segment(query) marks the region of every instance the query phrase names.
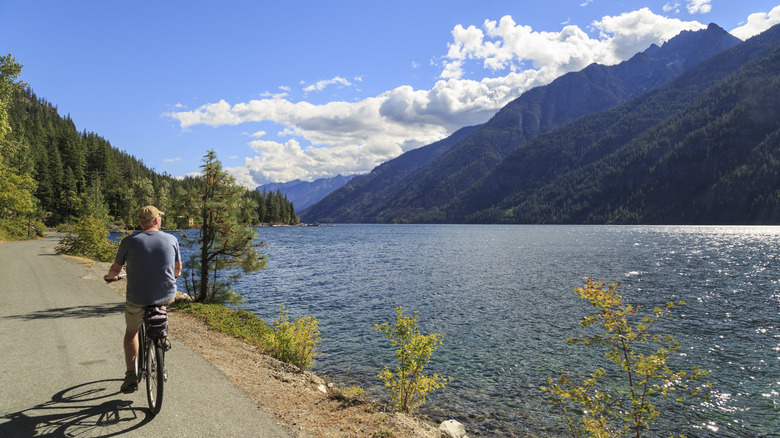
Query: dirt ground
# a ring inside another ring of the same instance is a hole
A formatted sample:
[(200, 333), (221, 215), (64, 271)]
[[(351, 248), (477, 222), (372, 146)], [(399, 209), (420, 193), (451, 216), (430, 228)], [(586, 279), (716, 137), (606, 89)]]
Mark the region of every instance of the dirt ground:
[[(346, 400), (333, 396), (337, 387), (313, 374), (296, 372), (296, 368), (263, 354), (254, 347), (227, 335), (209, 330), (200, 320), (185, 314), (170, 312), (170, 337), (174, 349), (178, 342), (186, 344), (209, 361), (238, 387), (247, 393), (256, 404), (280, 423), (301, 438), (382, 437), (438, 438), (440, 434), (438, 427), (415, 418), (392, 411), (385, 406), (369, 400)], [(86, 278), (102, 282), (102, 277), (108, 270), (109, 264), (76, 257), (65, 256), (85, 267), (88, 271)], [(125, 282), (116, 282), (106, 286), (118, 293), (124, 295)]]

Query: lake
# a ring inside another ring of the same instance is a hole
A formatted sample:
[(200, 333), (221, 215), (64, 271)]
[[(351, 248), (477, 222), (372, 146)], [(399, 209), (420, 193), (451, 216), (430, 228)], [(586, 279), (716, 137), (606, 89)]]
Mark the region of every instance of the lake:
[(671, 406), (652, 434), (682, 433), (692, 436), (776, 436), (780, 407), (780, 281), (778, 277), (779, 227), (407, 225), (341, 225), (324, 227), (288, 227), (258, 228), (259, 238), (268, 243), (269, 269), (245, 276), (235, 287), (247, 300), (242, 306), (272, 323), (283, 303), (292, 317), (317, 316), (323, 337), (313, 371), (342, 383), (359, 384), (379, 398), (385, 393), (376, 375), (395, 360), (388, 341), (372, 328), (372, 323), (395, 322), (395, 308), (401, 305), (407, 315), (416, 309), (423, 332), (445, 333), (443, 345), (435, 353), (428, 371), (454, 378), (448, 386), (431, 394), (421, 413), (438, 422), (451, 418), (465, 424), (470, 436), (558, 436), (562, 434), (560, 413), (552, 407), (539, 387), (561, 371), (584, 372), (599, 364), (604, 354), (585, 347), (566, 344), (565, 339), (581, 333), (578, 323), (590, 306), (572, 292), (589, 278), (623, 283), (618, 290), (628, 302), (651, 308), (672, 300), (687, 302), (675, 311), (675, 319), (662, 327), (682, 345), (672, 362), (680, 367), (700, 366), (711, 373), (705, 379), (713, 384), (712, 400)]

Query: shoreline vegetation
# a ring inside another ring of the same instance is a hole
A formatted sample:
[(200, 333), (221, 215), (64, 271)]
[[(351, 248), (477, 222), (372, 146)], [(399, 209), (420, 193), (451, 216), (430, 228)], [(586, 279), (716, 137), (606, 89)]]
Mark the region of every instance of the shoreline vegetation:
[[(362, 389), (338, 378), (322, 377), (271, 357), (262, 347), (262, 336), (273, 329), (259, 317), (243, 309), (232, 309), (220, 304), (208, 304), (192, 303), (188, 295), (178, 292), (176, 303), (171, 307), (171, 340), (187, 345), (210, 362), (230, 379), (233, 384), (248, 394), (255, 404), (298, 437), (334, 438), (339, 437), (408, 437), (412, 438), (465, 437), (465, 429), (459, 423), (449, 420), (438, 426), (424, 418), (399, 412), (387, 403), (369, 398)], [(73, 261), (90, 272), (85, 278), (103, 283), (102, 276), (108, 269), (109, 263), (71, 255), (60, 255)], [(124, 294), (126, 285), (123, 281), (107, 284), (115, 293)]]
[[(331, 413), (321, 412), (322, 419), (310, 421), (310, 423), (319, 423), (331, 415), (347, 414), (342, 421), (349, 424), (339, 424), (339, 432), (344, 432), (333, 436), (412, 437), (439, 437), (436, 426), (422, 418), (412, 417), (394, 410), (387, 404), (368, 398), (362, 388), (327, 377), (321, 377), (309, 371), (301, 371), (299, 367), (273, 358), (263, 347), (263, 336), (271, 331), (271, 327), (259, 317), (243, 309), (232, 309), (220, 304), (207, 304), (191, 303), (186, 299), (177, 301), (172, 310), (174, 314), (196, 321), (205, 327), (209, 336), (227, 336), (246, 345), (249, 349), (264, 357), (257, 360), (274, 370), (273, 378), (293, 387), (288, 390), (302, 392), (303, 403), (308, 403), (315, 407), (332, 405)], [(304, 436), (308, 436), (307, 425), (302, 419), (285, 422), (288, 417), (284, 412), (272, 412), (280, 422)], [(246, 377), (223, 371), (240, 387), (246, 390)], [(231, 344), (220, 347), (220, 354), (232, 354), (226, 351)], [(312, 436), (328, 436), (323, 429)], [(178, 321), (171, 323), (174, 331)], [(299, 406), (295, 409), (307, 409)]]

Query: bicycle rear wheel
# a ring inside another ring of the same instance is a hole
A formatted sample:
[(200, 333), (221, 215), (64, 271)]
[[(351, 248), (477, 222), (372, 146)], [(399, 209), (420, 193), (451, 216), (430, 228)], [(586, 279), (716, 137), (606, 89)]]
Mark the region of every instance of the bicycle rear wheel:
[(164, 371), (164, 352), (162, 346), (158, 343), (156, 343), (150, 339), (148, 342), (148, 347), (146, 351), (147, 361), (146, 379), (147, 397), (148, 403), (151, 414), (155, 415), (160, 412), (163, 399), (163, 391), (165, 378)]

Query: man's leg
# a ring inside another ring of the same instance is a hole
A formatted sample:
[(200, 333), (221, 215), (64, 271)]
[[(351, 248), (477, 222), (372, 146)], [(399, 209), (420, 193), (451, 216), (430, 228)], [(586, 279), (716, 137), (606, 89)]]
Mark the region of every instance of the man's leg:
[(135, 371), (135, 359), (139, 349), (138, 336), (138, 330), (126, 329), (124, 340), (124, 348), (126, 365), (127, 371), (123, 383), (120, 388), (120, 391), (124, 393), (131, 393), (137, 390), (138, 377)]
[(139, 351), (138, 332), (142, 324), (143, 314), (143, 307), (126, 301), (125, 308), (126, 330), (123, 343), (125, 356), (126, 368), (126, 372), (124, 381), (120, 389), (124, 393), (130, 393), (137, 390), (137, 383), (138, 377), (135, 372), (135, 359)]
[(135, 372), (135, 359), (138, 353), (139, 348), (138, 333), (139, 330), (134, 330), (126, 329), (124, 337), (124, 350), (125, 354), (126, 368), (128, 372)]

